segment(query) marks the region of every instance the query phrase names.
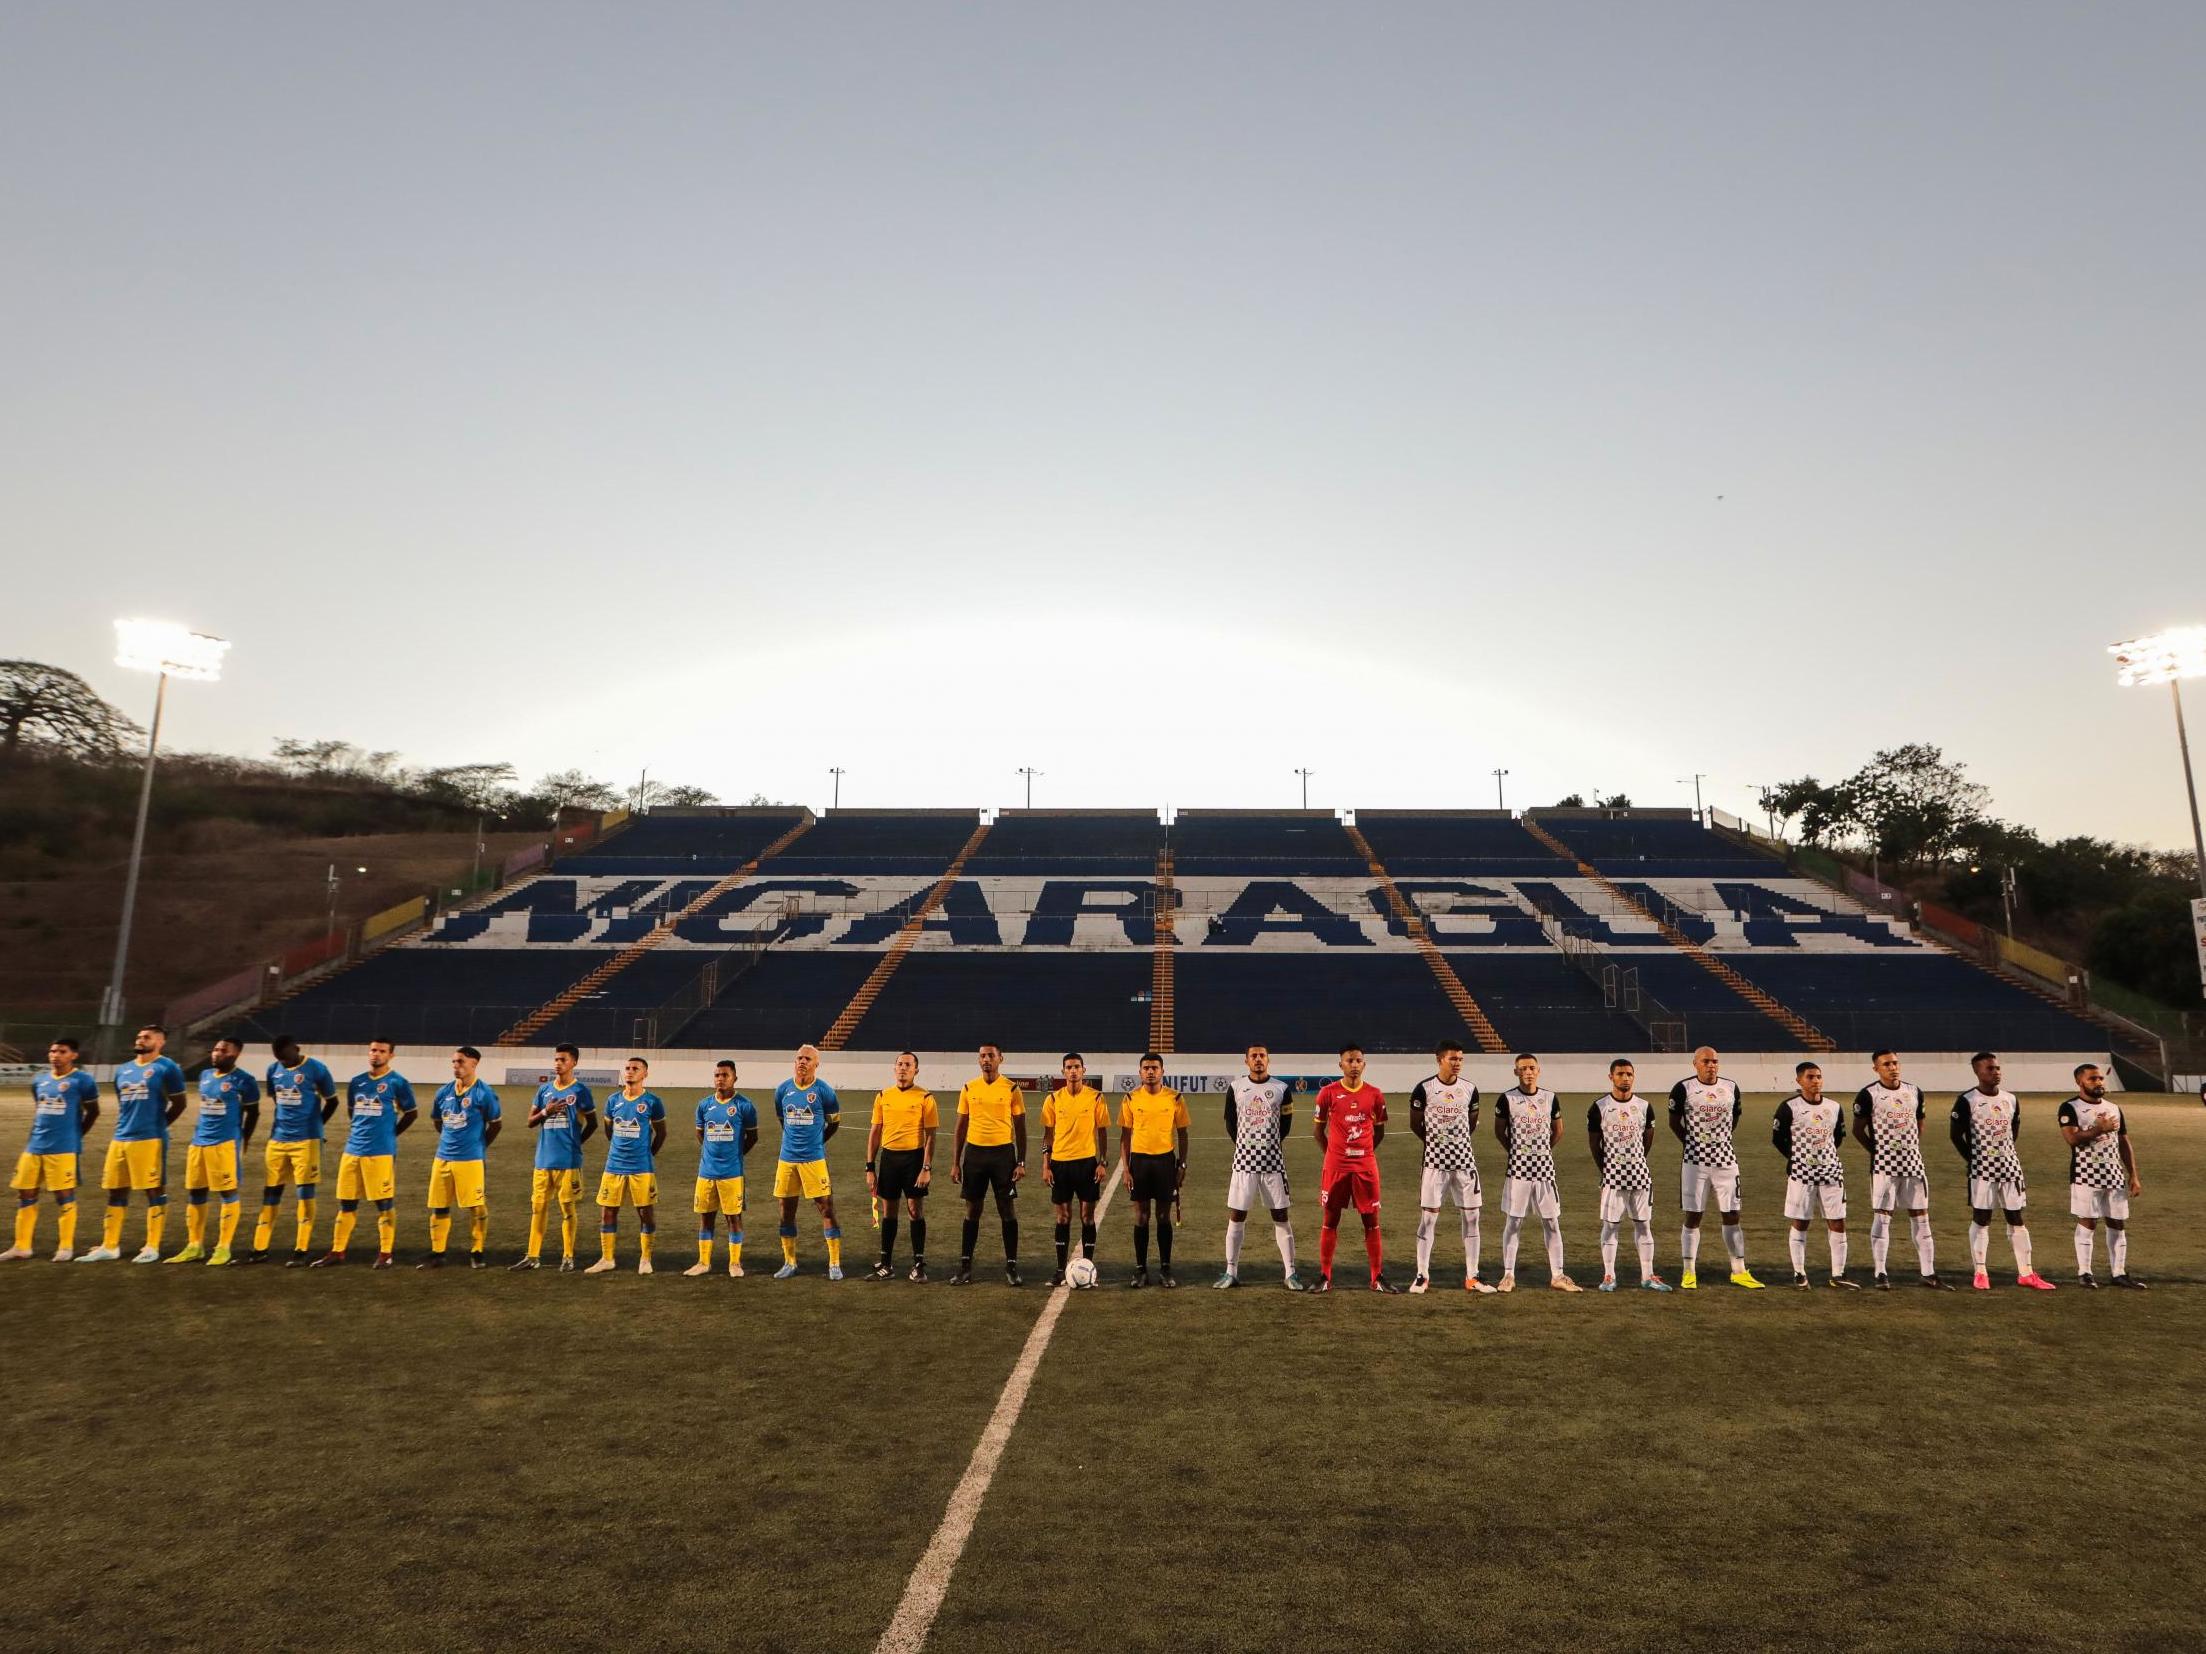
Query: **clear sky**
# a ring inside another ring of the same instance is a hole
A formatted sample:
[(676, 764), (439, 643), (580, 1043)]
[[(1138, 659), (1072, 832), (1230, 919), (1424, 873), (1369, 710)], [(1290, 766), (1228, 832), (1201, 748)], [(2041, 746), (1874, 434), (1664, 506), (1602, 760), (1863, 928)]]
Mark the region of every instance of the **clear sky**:
[(1290, 804), (1305, 764), (1318, 805), (1485, 805), (1504, 765), (1513, 806), (1597, 787), (1683, 804), (1700, 769), (1713, 802), (1746, 813), (1754, 782), (1848, 772), (1876, 747), (1925, 739), (1968, 761), (2010, 819), (2169, 845), (2189, 840), (2165, 694), (2115, 689), (2103, 644), (2206, 613), (2206, 7), (2188, 5), (1443, 5), (33, 4), (0, 7), (1, 651), (75, 667), (142, 718), (151, 684), (109, 665), (114, 615), (174, 618), (235, 639), (230, 676), (172, 697), (179, 744), (261, 753), (277, 735), (344, 738), (430, 764), (497, 758), (824, 804), (834, 763), (848, 803), (1012, 804), (1032, 763), (1038, 804)]

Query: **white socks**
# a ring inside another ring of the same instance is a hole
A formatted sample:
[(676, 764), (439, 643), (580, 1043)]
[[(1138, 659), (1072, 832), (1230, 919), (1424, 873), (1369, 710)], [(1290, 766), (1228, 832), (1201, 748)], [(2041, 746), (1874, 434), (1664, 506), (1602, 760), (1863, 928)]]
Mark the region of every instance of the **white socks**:
[(1930, 1222), (1926, 1214), (1911, 1216), (1911, 1227), (1918, 1255), (1920, 1273), (1926, 1277), (1935, 1275), (1935, 1246)]
[(1797, 1276), (1804, 1276), (1806, 1272), (1806, 1232), (1798, 1227), (1788, 1228), (1788, 1242), (1789, 1254), (1793, 1272)]
[(1559, 1219), (1543, 1219), (1547, 1254), (1552, 1277), (1560, 1277), (1564, 1272), (1564, 1251)]
[(1467, 1280), (1478, 1275), (1481, 1246), (1481, 1213), (1479, 1208), (1475, 1207), (1460, 1212), (1462, 1235), (1464, 1250), (1464, 1273)]
[(1523, 1218), (1505, 1214), (1502, 1235), (1502, 1270), (1505, 1275), (1514, 1275), (1516, 1266)]
[(2075, 1227), (2074, 1235), (2076, 1263), (2079, 1276), (2092, 1274), (2095, 1231), (2092, 1227), (2080, 1224)]
[(1280, 1254), (1285, 1273), (1290, 1276), (1296, 1271), (1296, 1255), (1294, 1235), (1290, 1223), (1275, 1221), (1274, 1226), (1276, 1244)]
[(1238, 1220), (1229, 1218), (1225, 1239), (1225, 1269), (1227, 1274), (1237, 1276), (1246, 1226), (1245, 1219)]
[(1870, 1234), (1873, 1268), (1875, 1275), (1881, 1277), (1889, 1273), (1887, 1268), (1891, 1221), (1891, 1213), (1884, 1211), (1875, 1211), (1872, 1216)]
[(2108, 1250), (2111, 1276), (2121, 1278), (2127, 1275), (2126, 1257), (2127, 1253), (2127, 1239), (2126, 1228), (2116, 1229), (2110, 1227), (2108, 1237)]
[(1688, 1226), (1681, 1229), (1681, 1266), (1684, 1272), (1696, 1272), (1700, 1233), (1698, 1226)]
[(1618, 1248), (1619, 1225), (1613, 1221), (1603, 1220), (1600, 1225), (1599, 1238), (1600, 1252), (1605, 1280), (1613, 1278)]
[(1848, 1257), (1849, 1235), (1844, 1231), (1834, 1231), (1829, 1234), (1831, 1269), (1834, 1277), (1843, 1275), (1847, 1269)]
[(1651, 1278), (1654, 1272), (1654, 1240), (1651, 1222), (1635, 1222), (1635, 1240), (1642, 1282)]
[(1723, 1238), (1732, 1273), (1738, 1274), (1746, 1272), (1746, 1257), (1743, 1225), (1725, 1224), (1723, 1228)]
[(1418, 1217), (1416, 1248), (1416, 1275), (1421, 1278), (1429, 1276), (1431, 1259), (1436, 1233), (1438, 1211), (1433, 1209), (1421, 1209)]
[(2019, 1277), (2027, 1277), (2035, 1273), (2032, 1258), (2032, 1243), (2026, 1225), (2009, 1225), (2008, 1234)]
[(1986, 1269), (1988, 1257), (1988, 1226), (1971, 1221), (1968, 1232), (1971, 1260), (1975, 1270), (1981, 1272)]

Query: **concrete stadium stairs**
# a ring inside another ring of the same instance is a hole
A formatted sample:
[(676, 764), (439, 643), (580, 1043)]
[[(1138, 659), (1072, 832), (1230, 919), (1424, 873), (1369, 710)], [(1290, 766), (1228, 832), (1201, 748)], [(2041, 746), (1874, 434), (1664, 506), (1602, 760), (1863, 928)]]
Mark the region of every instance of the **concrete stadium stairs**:
[(1406, 901), (1359, 828), (1347, 824), (1345, 832), (1374, 877), (1379, 880), (1390, 907), (1402, 924), (1448, 999), (1462, 1017), (1485, 1054), (1504, 1054), (1511, 1050), (1428, 932), (1422, 916)]
[(909, 916), (885, 954), (817, 1043), (823, 1052), (840, 1051), (922, 934), (926, 920), (938, 908), (970, 859), (985, 840), (990, 826), (978, 825), (924, 899)]
[(1153, 950), (1149, 1048), (1163, 1055), (1175, 1050), (1175, 1021), (1174, 998), (1176, 931), (1172, 854), (1168, 844), (1159, 853), (1157, 866), (1156, 911)]

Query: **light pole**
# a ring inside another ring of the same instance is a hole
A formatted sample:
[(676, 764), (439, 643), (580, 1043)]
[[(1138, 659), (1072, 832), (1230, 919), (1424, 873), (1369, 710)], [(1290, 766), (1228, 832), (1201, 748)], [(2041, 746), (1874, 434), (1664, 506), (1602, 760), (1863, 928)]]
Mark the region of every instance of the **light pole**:
[[(329, 865), (326, 879), (328, 907), (325, 937), (336, 933), (336, 912), (341, 880), (335, 863)], [(368, 870), (365, 866), (356, 866), (353, 871), (358, 875), (365, 875)], [(481, 837), (478, 829), (478, 843)]]
[(1306, 767), (1297, 767), (1293, 772), (1300, 778), (1301, 786), (1301, 808), (1308, 809), (1308, 781), (1314, 773), (1313, 769)]
[(2116, 658), (2120, 686), (2149, 686), (2165, 682), (2170, 688), (2192, 827), (2201, 897), (2206, 897), (2206, 833), (2202, 833), (2198, 798), (2188, 745), (2180, 687), (2182, 679), (2206, 676), (2206, 625), (2173, 629), (2148, 637), (2110, 646), (2108, 652)]
[(502, 822), (508, 819), (505, 813), (479, 809), (475, 840), (474, 866), (470, 884), (470, 893), (479, 888), (483, 856), (486, 846), (484, 836), (487, 820), (494, 818)]
[(828, 769), (833, 781), (831, 808), (839, 808), (839, 791), (840, 781), (846, 770), (839, 766), (834, 766)]
[(128, 957), (167, 682), (171, 676), (194, 681), (218, 681), (229, 642), (173, 623), (141, 620), (117, 620), (117, 665), (157, 674), (156, 701), (148, 739), (114, 961), (99, 1013), (104, 1038), (110, 1039), (125, 1015), (124, 995)]
[(1705, 824), (1705, 817), (1703, 808), (1701, 783), (1706, 777), (1706, 772), (1696, 772), (1689, 778), (1680, 778), (1677, 783), (1683, 785), (1686, 780), (1690, 779), (1695, 791), (1695, 818)]
[(1034, 778), (1043, 772), (1032, 766), (1022, 766), (1014, 773), (1020, 773), (1025, 779), (1025, 806), (1030, 809), (1032, 805), (1032, 786)]
[(1491, 773), (1496, 781), (1497, 791), (1497, 808), (1506, 811), (1504, 792), (1504, 780), (1510, 772), (1507, 768), (1497, 767)]

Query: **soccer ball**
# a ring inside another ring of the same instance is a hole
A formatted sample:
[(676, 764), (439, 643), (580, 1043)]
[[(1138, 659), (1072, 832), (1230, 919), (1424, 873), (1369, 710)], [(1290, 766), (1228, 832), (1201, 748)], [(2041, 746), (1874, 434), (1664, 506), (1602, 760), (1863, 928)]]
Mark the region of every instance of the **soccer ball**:
[(1079, 1289), (1089, 1289), (1095, 1287), (1098, 1277), (1097, 1267), (1091, 1259), (1084, 1256), (1070, 1260), (1065, 1273), (1069, 1286)]

